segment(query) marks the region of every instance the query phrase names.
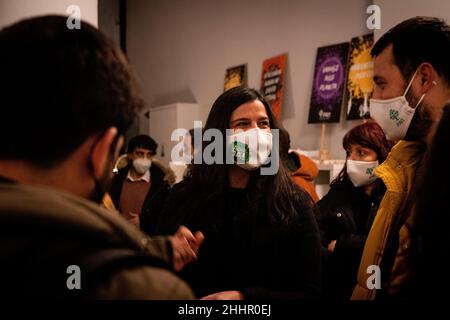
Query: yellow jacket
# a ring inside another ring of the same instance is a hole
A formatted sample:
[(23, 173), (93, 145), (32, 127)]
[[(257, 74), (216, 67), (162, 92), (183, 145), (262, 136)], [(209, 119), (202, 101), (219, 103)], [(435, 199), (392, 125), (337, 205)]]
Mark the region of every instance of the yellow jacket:
[[(396, 216), (406, 200), (413, 187), (417, 168), (420, 163), (424, 153), (423, 143), (419, 142), (411, 142), (400, 140), (392, 149), (385, 162), (375, 169), (375, 174), (383, 180), (387, 190), (384, 196), (366, 241), (357, 277), (357, 283), (351, 298), (353, 300), (374, 300), (377, 289), (368, 289), (367, 284), (367, 279), (374, 273), (366, 271), (370, 265), (380, 266), (381, 262), (387, 243), (387, 238)], [(401, 233), (400, 236), (407, 236), (407, 233)], [(405, 243), (401, 238), (399, 243)]]

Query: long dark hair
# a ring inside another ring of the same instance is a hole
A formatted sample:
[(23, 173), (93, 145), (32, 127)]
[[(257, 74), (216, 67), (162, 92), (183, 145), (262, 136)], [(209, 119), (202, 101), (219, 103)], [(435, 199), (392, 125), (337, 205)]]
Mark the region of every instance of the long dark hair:
[[(351, 145), (356, 144), (372, 149), (377, 155), (377, 159), (380, 164), (385, 161), (393, 145), (391, 141), (387, 140), (382, 128), (375, 122), (369, 121), (353, 128), (347, 132), (343, 139), (343, 148), (347, 151)], [(350, 185), (350, 178), (348, 177), (346, 163), (344, 167), (335, 179), (331, 182), (331, 186), (343, 184)]]
[[(259, 170), (252, 172), (248, 188), (251, 189), (252, 203), (256, 205), (264, 201), (271, 222), (276, 223), (287, 223), (294, 219), (297, 212), (299, 203), (308, 206), (312, 206), (312, 202), (307, 194), (293, 183), (284, 164), (279, 160), (279, 169), (276, 174), (261, 176)], [(214, 103), (210, 112), (204, 128), (205, 131), (212, 128), (217, 129), (221, 132), (224, 139), (223, 143), (224, 147), (223, 154), (226, 154), (226, 129), (230, 129), (230, 121), (232, 112), (243, 104), (253, 101), (258, 100), (262, 102), (265, 108), (270, 124), (270, 129), (279, 129), (280, 127), (274, 117), (269, 105), (262, 95), (256, 90), (244, 87), (235, 87), (221, 94)], [(222, 164), (213, 164), (209, 165), (202, 162), (202, 164), (194, 164), (191, 173), (190, 185), (197, 192), (205, 197), (205, 201), (214, 195), (220, 194), (229, 186), (228, 173), (228, 169), (230, 165)], [(203, 143), (203, 151), (208, 144), (214, 141)], [(273, 152), (279, 152), (278, 148), (274, 148)]]

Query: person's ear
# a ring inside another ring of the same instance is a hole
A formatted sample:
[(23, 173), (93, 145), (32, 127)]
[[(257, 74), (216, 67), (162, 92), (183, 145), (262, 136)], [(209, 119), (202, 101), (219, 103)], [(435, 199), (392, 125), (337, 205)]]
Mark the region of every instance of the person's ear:
[(417, 73), (417, 77), (419, 81), (421, 87), (420, 92), (421, 90), (420, 94), (428, 93), (428, 91), (437, 85), (438, 78), (438, 74), (434, 68), (430, 63), (424, 62), (419, 67)]
[[(93, 172), (94, 176), (98, 179), (104, 176), (106, 169), (110, 167), (108, 162), (112, 160), (111, 157), (111, 151), (112, 145), (118, 133), (117, 128), (113, 127), (109, 127), (105, 132), (97, 141), (93, 147), (91, 155), (91, 160)], [(116, 157), (118, 153), (123, 142), (123, 137), (120, 137), (117, 142), (117, 144), (115, 147), (115, 152), (114, 157)]]

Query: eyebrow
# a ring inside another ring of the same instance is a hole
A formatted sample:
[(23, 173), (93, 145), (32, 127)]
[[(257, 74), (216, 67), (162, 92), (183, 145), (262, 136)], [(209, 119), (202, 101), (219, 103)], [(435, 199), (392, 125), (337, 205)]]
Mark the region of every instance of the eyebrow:
[[(248, 118), (240, 118), (233, 120), (231, 123), (233, 124), (240, 121), (252, 121)], [(258, 121), (265, 120), (269, 121), (269, 118), (267, 117), (260, 117), (258, 120)]]

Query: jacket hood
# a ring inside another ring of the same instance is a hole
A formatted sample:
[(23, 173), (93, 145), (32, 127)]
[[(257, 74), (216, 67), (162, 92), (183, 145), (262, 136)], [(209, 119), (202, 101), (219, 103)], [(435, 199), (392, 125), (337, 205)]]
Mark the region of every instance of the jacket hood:
[(291, 174), (294, 176), (299, 176), (306, 180), (311, 181), (313, 181), (318, 175), (318, 168), (315, 162), (308, 157), (299, 153), (299, 152), (294, 150), (290, 152), (290, 154), (299, 158), (301, 165), (296, 171)]

